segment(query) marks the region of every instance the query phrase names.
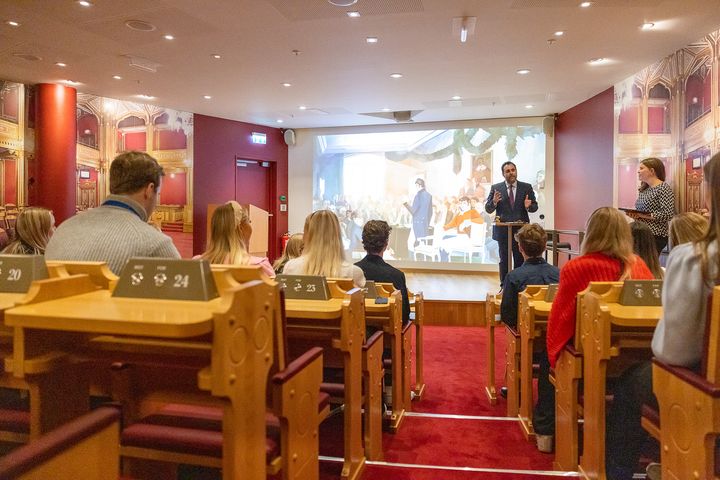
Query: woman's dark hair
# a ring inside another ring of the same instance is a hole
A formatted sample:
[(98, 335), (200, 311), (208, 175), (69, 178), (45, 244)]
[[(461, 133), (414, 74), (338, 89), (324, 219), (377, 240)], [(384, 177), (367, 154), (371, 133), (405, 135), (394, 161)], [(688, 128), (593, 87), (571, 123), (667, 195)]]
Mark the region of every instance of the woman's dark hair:
[(663, 279), (663, 273), (659, 261), (659, 256), (653, 234), (650, 228), (646, 223), (635, 221), (630, 224), (631, 231), (633, 239), (633, 252), (640, 257), (646, 264), (655, 277), (659, 279)]
[[(665, 169), (663, 162), (657, 158), (652, 157), (644, 159), (640, 163), (647, 168), (653, 170), (656, 177), (660, 180), (664, 182), (666, 178)], [(641, 192), (650, 187), (646, 182), (641, 182), (639, 189)]]

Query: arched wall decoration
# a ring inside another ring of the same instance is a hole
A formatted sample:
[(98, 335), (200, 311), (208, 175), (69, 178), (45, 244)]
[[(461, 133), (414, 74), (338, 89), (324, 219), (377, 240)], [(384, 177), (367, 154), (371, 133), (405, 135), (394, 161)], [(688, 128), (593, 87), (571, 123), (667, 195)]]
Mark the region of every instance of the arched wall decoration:
[[(718, 80), (720, 68), (720, 29), (647, 67), (615, 86), (615, 168), (616, 174), (615, 203), (619, 206), (633, 206), (637, 182), (636, 173), (637, 162), (651, 156), (661, 158), (666, 164), (668, 181), (675, 191), (677, 211), (703, 208), (706, 193), (698, 182), (698, 173), (705, 161), (720, 150), (720, 86)], [(642, 90), (643, 96), (640, 102), (638, 124), (642, 127), (636, 132), (631, 132), (626, 128), (625, 107), (634, 105), (635, 99), (630, 93), (633, 84)]]

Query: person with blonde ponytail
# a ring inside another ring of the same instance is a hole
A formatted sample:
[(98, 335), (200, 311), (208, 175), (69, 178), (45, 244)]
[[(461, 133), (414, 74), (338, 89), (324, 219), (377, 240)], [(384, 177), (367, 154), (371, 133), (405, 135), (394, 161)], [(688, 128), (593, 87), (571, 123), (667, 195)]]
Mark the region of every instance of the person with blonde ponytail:
[(345, 260), (340, 227), (337, 216), (329, 210), (319, 210), (306, 217), (303, 237), (304, 241), (303, 254), (299, 257), (288, 261), (285, 265), (283, 274), (320, 275), (327, 277), (344, 278), (352, 278), (355, 287), (363, 287), (365, 283), (365, 277), (361, 269)]
[(212, 264), (259, 265), (265, 274), (271, 278), (275, 278), (275, 272), (266, 257), (254, 257), (249, 254), (247, 248), (252, 230), (247, 213), (243, 207), (236, 202), (232, 201), (217, 208), (213, 213), (211, 221), (211, 233), (207, 250), (202, 254), (193, 258), (207, 260)]
[(55, 229), (55, 220), (51, 211), (47, 209), (38, 207), (29, 207), (20, 212), (16, 220), (15, 229), (15, 240), (10, 243), (1, 253), (6, 254), (43, 255), (47, 244), (51, 237)]
[(575, 331), (576, 307), (576, 295), (594, 281), (622, 281), (628, 279), (654, 279), (654, 276), (643, 261), (633, 253), (633, 242), (630, 227), (626, 220), (626, 216), (617, 209), (609, 207), (603, 207), (596, 210), (589, 218), (581, 250), (582, 255), (569, 261), (561, 270), (558, 290), (552, 306), (548, 321), (547, 340), (547, 349), (550, 362), (553, 368), (560, 352), (573, 338)]

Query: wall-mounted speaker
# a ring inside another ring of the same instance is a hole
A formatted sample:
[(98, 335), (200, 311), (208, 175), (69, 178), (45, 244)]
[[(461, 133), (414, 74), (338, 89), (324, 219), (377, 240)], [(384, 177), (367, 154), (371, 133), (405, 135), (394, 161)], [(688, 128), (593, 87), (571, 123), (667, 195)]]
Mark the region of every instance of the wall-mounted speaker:
[(549, 137), (553, 137), (554, 135), (554, 131), (555, 117), (553, 116), (546, 116), (543, 120), (543, 131), (545, 135)]
[(284, 139), (285, 143), (289, 146), (294, 146), (296, 142), (296, 138), (294, 130), (290, 129), (288, 129), (284, 131)]

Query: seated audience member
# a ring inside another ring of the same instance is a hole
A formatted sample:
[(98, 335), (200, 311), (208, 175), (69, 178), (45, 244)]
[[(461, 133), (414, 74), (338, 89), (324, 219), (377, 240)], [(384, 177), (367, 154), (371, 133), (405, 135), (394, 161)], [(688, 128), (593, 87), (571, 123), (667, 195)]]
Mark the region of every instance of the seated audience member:
[(304, 240), (303, 254), (299, 257), (288, 261), (285, 265), (283, 273), (290, 275), (321, 275), (326, 277), (343, 278), (352, 278), (355, 287), (363, 287), (365, 283), (365, 278), (361, 269), (345, 260), (338, 217), (329, 210), (319, 210), (306, 217), (303, 236)]
[(303, 234), (292, 234), (288, 240), (285, 246), (282, 256), (276, 260), (273, 266), (276, 274), (282, 274), (286, 263), (290, 260), (298, 257), (302, 254), (303, 248)]
[[(704, 176), (710, 195), (710, 221), (704, 235), (697, 240), (680, 245), (672, 249), (668, 258), (662, 294), (663, 313), (655, 330), (652, 342), (653, 356), (668, 364), (696, 369), (700, 364), (705, 341), (707, 307), (712, 288), (720, 283), (720, 255), (718, 245), (720, 234), (720, 154), (715, 154), (704, 166)], [(652, 369), (650, 361), (626, 370), (615, 385), (613, 404), (608, 414), (606, 428), (606, 468), (609, 480), (630, 479), (638, 465), (641, 446), (647, 435), (640, 424), (641, 408), (644, 403), (658, 405), (652, 390)]]
[[(542, 255), (546, 248), (547, 240), (547, 235), (543, 228), (537, 224), (529, 224), (523, 226), (516, 234), (519, 250), (524, 259), (524, 264), (508, 273), (504, 281), (501, 305), (501, 320), (516, 329), (517, 325), (518, 303), (518, 294), (529, 285), (541, 285), (559, 282), (560, 270), (556, 267), (547, 263)], [(533, 423), (539, 451), (550, 453), (553, 448), (553, 439), (555, 428), (555, 390), (549, 379), (550, 367), (546, 351), (539, 353), (538, 400), (534, 410)]]
[(105, 261), (116, 275), (120, 274), (129, 258), (138, 257), (181, 258), (171, 238), (146, 223), (156, 206), (164, 170), (154, 158), (144, 152), (130, 151), (118, 155), (111, 164), (109, 178), (111, 195), (98, 207), (79, 213), (65, 221), (58, 227), (47, 246), (45, 257), (50, 260)]
[(479, 224), (483, 224), (483, 219), (481, 214), (476, 210), (470, 208), (470, 199), (464, 196), (459, 199), (458, 210), (458, 214), (442, 227), (447, 232), (444, 236), (441, 243), (440, 252), (441, 261), (450, 261), (449, 255), (455, 249), (466, 249), (473, 245), (470, 237), (472, 223)]
[(706, 233), (709, 225), (708, 218), (698, 213), (692, 212), (687, 212), (676, 215), (670, 222), (669, 227), (669, 236), (671, 248), (674, 248), (685, 243), (695, 242), (701, 239)]
[(230, 201), (216, 209), (213, 213), (211, 221), (211, 236), (209, 240), (207, 250), (202, 254), (193, 258), (207, 260), (212, 264), (255, 265), (259, 265), (262, 269), (264, 274), (271, 278), (275, 278), (275, 273), (267, 258), (251, 256), (247, 251), (247, 247), (252, 230), (250, 225), (248, 216), (244, 208), (238, 204), (234, 206)]
[(659, 256), (654, 236), (649, 226), (645, 223), (635, 221), (630, 224), (633, 241), (633, 252), (643, 260), (656, 279), (663, 279), (663, 271), (660, 265)]
[(587, 287), (591, 281), (622, 281), (628, 279), (654, 279), (653, 275), (644, 262), (631, 251), (633, 243), (630, 228), (625, 216), (619, 210), (609, 207), (603, 207), (595, 210), (589, 219), (581, 249), (582, 255), (569, 261), (561, 270), (558, 290), (552, 306), (548, 321), (547, 338), (547, 350), (550, 363), (553, 368), (560, 352), (571, 340), (575, 333), (576, 307), (576, 295)]
[(47, 209), (38, 207), (29, 207), (20, 212), (16, 220), (15, 229), (15, 240), (10, 243), (1, 253), (5, 254), (44, 255), (46, 247), (55, 229), (55, 222), (54, 217), (51, 211)]
[(386, 221), (379, 220), (370, 220), (364, 226), (362, 232), (362, 242), (367, 254), (363, 259), (355, 263), (363, 272), (366, 280), (372, 280), (376, 282), (388, 282), (393, 284), (395, 288), (401, 291), (402, 299), (402, 320), (404, 325), (409, 322), (410, 309), (405, 276), (403, 272), (387, 263), (383, 259), (383, 255), (388, 246), (391, 228)]

